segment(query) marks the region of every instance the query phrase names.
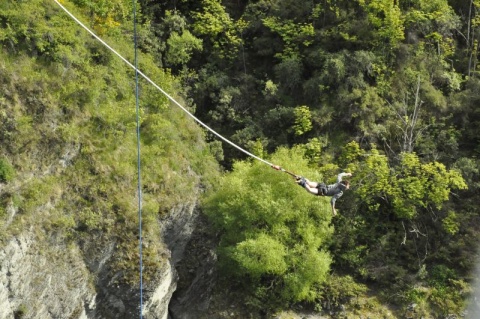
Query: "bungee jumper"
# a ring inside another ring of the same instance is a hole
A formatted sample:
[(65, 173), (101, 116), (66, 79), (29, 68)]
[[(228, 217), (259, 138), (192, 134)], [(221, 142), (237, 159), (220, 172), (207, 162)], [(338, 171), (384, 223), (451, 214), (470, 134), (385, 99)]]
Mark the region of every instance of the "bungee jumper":
[(352, 173), (347, 173), (345, 172), (338, 174), (336, 183), (327, 185), (328, 184), (317, 182), (313, 182), (303, 177), (287, 171), (276, 165), (272, 165), (272, 168), (285, 172), (289, 174), (295, 178), (297, 183), (302, 187), (306, 189), (309, 193), (320, 196), (330, 196), (332, 197), (330, 202), (333, 216), (336, 216), (337, 213), (335, 207), (336, 200), (340, 198), (346, 190), (350, 188), (350, 181), (342, 181), (343, 177), (348, 176), (348, 177), (352, 176)]
[(350, 186), (350, 181), (344, 181), (341, 179), (345, 176), (352, 176), (352, 173), (340, 173), (337, 177), (337, 182), (334, 184), (327, 185), (324, 183), (312, 182), (305, 178), (301, 176), (297, 177), (297, 183), (301, 186), (305, 188), (309, 193), (320, 196), (332, 196), (330, 203), (331, 203), (332, 213), (335, 217), (336, 213), (335, 204), (336, 200), (342, 196), (344, 191), (348, 190)]

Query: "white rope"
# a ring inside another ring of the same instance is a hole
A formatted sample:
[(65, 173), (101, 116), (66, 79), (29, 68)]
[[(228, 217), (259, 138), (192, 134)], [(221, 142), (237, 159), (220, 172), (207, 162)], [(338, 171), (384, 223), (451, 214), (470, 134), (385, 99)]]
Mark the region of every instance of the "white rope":
[(140, 75), (162, 93), (170, 100), (196, 121), (198, 123), (222, 140), (227, 143), (241, 151), (249, 156), (258, 160), (270, 166), (273, 166), (273, 164), (251, 153), (230, 141), (215, 131), (197, 118), (190, 112), (160, 87), (142, 72), (110, 46), (98, 36), (94, 33), (80, 21), (61, 4), (60, 4), (58, 0), (54, 0), (57, 4), (60, 7), (78, 24), (100, 42), (107, 48), (116, 55), (122, 60), (129, 66), (133, 69), (137, 71), (139, 75)]

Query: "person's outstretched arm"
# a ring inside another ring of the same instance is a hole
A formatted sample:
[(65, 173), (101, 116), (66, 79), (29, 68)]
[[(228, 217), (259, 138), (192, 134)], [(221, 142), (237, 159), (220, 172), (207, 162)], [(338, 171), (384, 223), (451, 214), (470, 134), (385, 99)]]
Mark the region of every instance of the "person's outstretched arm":
[(347, 173), (343, 172), (339, 174), (338, 173), (337, 179), (337, 183), (341, 182), (343, 177), (346, 176), (350, 177), (351, 175), (352, 177), (352, 173)]
[(336, 202), (332, 202), (331, 204), (332, 212), (333, 216), (336, 216), (337, 212), (336, 214), (335, 203)]
[(331, 204), (332, 212), (334, 216), (337, 214), (335, 207), (336, 200), (342, 196), (343, 194), (343, 192), (339, 192), (341, 193), (338, 193), (333, 196), (332, 197), (330, 202)]

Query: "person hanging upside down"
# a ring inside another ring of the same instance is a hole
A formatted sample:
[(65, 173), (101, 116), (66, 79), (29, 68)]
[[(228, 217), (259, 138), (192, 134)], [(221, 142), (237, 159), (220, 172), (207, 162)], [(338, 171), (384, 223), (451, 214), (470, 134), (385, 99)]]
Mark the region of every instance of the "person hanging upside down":
[(297, 175), (296, 179), (298, 184), (306, 189), (309, 193), (320, 196), (331, 196), (331, 202), (332, 212), (335, 217), (336, 214), (335, 203), (343, 194), (343, 192), (349, 189), (350, 185), (349, 181), (342, 181), (343, 176), (352, 176), (352, 173), (340, 173), (337, 177), (337, 182), (334, 184), (327, 185), (324, 183), (312, 182), (305, 178)]

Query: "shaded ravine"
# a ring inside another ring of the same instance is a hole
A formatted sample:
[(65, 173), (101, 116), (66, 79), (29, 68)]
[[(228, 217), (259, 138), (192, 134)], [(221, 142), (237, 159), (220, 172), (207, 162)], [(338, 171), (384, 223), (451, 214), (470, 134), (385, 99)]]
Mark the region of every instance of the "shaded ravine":
[(181, 220), (176, 220), (177, 227), (172, 225), (166, 235), (165, 242), (172, 252), (172, 262), (175, 266), (178, 275), (177, 288), (173, 294), (169, 304), (169, 319), (197, 319), (205, 315), (209, 308), (213, 288), (216, 282), (216, 265), (217, 257), (215, 251), (216, 243), (213, 237), (209, 234), (208, 223), (205, 216), (195, 208), (191, 217), (190, 224), (186, 223), (182, 231)]

